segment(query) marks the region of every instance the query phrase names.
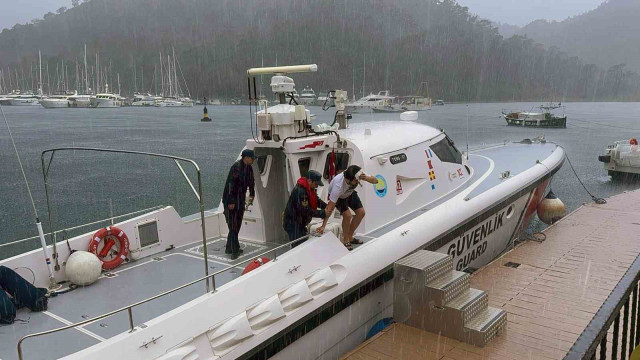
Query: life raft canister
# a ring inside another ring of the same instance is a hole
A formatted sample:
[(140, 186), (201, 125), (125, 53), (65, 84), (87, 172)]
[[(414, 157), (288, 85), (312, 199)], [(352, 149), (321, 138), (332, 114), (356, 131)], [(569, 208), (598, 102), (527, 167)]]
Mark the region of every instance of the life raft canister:
[[(129, 252), (129, 241), (127, 235), (120, 228), (113, 226), (98, 230), (91, 239), (88, 251), (96, 255), (102, 263), (102, 270), (110, 270), (114, 269), (124, 262)], [(109, 257), (110, 251), (117, 241), (118, 245), (118, 251), (116, 255), (112, 257)], [(103, 246), (98, 253), (98, 245), (103, 242), (105, 242)]]
[(265, 264), (270, 261), (270, 259), (265, 257), (260, 257), (262, 258), (257, 258), (250, 262), (245, 268), (242, 273), (242, 275), (243, 275)]

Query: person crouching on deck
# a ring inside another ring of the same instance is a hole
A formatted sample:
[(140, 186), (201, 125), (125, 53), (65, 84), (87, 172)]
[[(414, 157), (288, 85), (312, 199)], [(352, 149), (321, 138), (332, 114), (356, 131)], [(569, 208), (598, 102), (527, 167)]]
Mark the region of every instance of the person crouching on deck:
[[(334, 208), (338, 209), (342, 216), (343, 242), (348, 249), (352, 251), (352, 244), (363, 244), (362, 240), (353, 237), (357, 228), (365, 215), (365, 211), (355, 189), (359, 185), (359, 180), (363, 180), (376, 185), (378, 181), (377, 177), (367, 175), (362, 172), (360, 167), (356, 165), (351, 165), (343, 172), (333, 178), (329, 185), (329, 202), (325, 209), (325, 213), (329, 215), (333, 212)], [(318, 233), (322, 233), (330, 216), (326, 216), (322, 226), (316, 230)], [(352, 215), (349, 209), (355, 211), (355, 216)]]
[[(308, 234), (307, 227), (311, 221), (312, 217), (325, 218), (325, 211), (326, 203), (319, 199), (316, 192), (317, 186), (323, 186), (322, 176), (318, 171), (310, 170), (305, 177), (298, 178), (296, 186), (293, 188), (285, 209), (283, 221), (283, 226), (289, 237), (290, 242)], [(292, 244), (292, 248), (298, 245), (307, 240), (303, 240)]]
[[(251, 206), (255, 197), (254, 180), (252, 165), (255, 159), (254, 151), (250, 149), (244, 149), (241, 154), (241, 159), (235, 162), (230, 169), (223, 192), (222, 199), (224, 210), (225, 219), (229, 229), (225, 252), (227, 254), (232, 254), (232, 259), (236, 259), (243, 251), (240, 247), (238, 236), (242, 223), (245, 206)], [(247, 187), (249, 190), (250, 195), (245, 202)]]

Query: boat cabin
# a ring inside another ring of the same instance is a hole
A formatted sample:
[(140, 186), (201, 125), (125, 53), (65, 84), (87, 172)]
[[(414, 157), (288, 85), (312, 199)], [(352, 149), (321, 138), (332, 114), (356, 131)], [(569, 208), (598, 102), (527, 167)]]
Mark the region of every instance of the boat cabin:
[[(365, 124), (355, 124), (346, 129), (324, 134), (314, 134), (306, 131), (298, 137), (286, 127), (303, 128), (310, 122), (308, 109), (304, 114), (302, 106), (281, 104), (259, 112), (259, 126), (263, 129), (258, 139), (247, 141), (246, 148), (253, 149), (257, 157), (254, 167), (256, 193), (255, 208), (245, 215), (245, 221), (240, 233), (241, 238), (261, 242), (287, 242), (288, 238), (282, 228), (281, 215), (296, 181), (310, 170), (315, 170), (323, 174), (324, 186), (318, 188), (318, 196), (326, 202), (331, 175), (329, 169), (333, 166), (337, 175), (352, 164), (360, 166), (366, 174), (375, 176), (379, 182), (375, 185), (364, 183), (356, 189), (367, 213), (357, 233), (368, 233), (396, 220), (453, 191), (466, 182), (471, 172), (466, 159), (443, 131), (417, 123), (396, 121), (369, 122)], [(295, 120), (295, 112), (303, 115), (300, 121)], [(342, 221), (336, 210), (335, 221)], [(286, 140), (275, 142), (273, 138)], [(291, 114), (287, 121), (286, 113)]]

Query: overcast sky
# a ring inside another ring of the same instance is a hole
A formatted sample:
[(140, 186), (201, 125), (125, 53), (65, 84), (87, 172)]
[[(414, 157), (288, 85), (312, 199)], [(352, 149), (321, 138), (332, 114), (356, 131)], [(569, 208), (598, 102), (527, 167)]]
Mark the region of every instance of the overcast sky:
[(458, 3), (469, 8), (470, 12), (474, 13), (491, 21), (505, 23), (513, 25), (523, 26), (534, 20), (540, 19), (555, 20), (563, 20), (571, 16), (578, 15), (598, 7), (605, 0), (458, 0)]
[(48, 12), (54, 12), (62, 6), (71, 7), (71, 0), (0, 0), (0, 29), (10, 28), (17, 23), (23, 24), (37, 18), (41, 18)]
[[(469, 7), (470, 11), (482, 17), (493, 21), (522, 26), (536, 19), (562, 20), (570, 16), (577, 15), (595, 8), (605, 0), (457, 0), (460, 4)], [(17, 23), (25, 23), (36, 18), (42, 18), (44, 14), (50, 11), (54, 12), (62, 6), (71, 7), (71, 0), (29, 0), (25, 1), (7, 0), (0, 0), (0, 29), (10, 28)], [(212, 0), (213, 3), (219, 0)]]

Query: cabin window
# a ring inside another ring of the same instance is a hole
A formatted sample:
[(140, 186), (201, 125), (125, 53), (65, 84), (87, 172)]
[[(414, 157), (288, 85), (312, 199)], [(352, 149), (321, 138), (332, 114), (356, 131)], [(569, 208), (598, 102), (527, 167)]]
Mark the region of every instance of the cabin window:
[(298, 160), (298, 164), (301, 178), (302, 177), (305, 177), (307, 174), (309, 170), (310, 166), (311, 158), (303, 158)]
[(430, 147), (439, 159), (443, 162), (462, 164), (462, 155), (453, 144), (453, 143), (447, 136), (445, 138), (434, 144), (430, 146)]
[[(345, 153), (335, 152), (335, 168), (336, 174), (338, 174), (346, 169), (349, 165), (349, 154)], [(324, 171), (324, 178), (329, 180), (329, 166), (331, 158), (331, 152), (327, 154)]]
[(267, 168), (268, 159), (269, 159), (271, 155), (259, 155), (261, 156), (257, 156), (257, 160), (258, 168), (260, 175), (264, 175), (265, 172)]

